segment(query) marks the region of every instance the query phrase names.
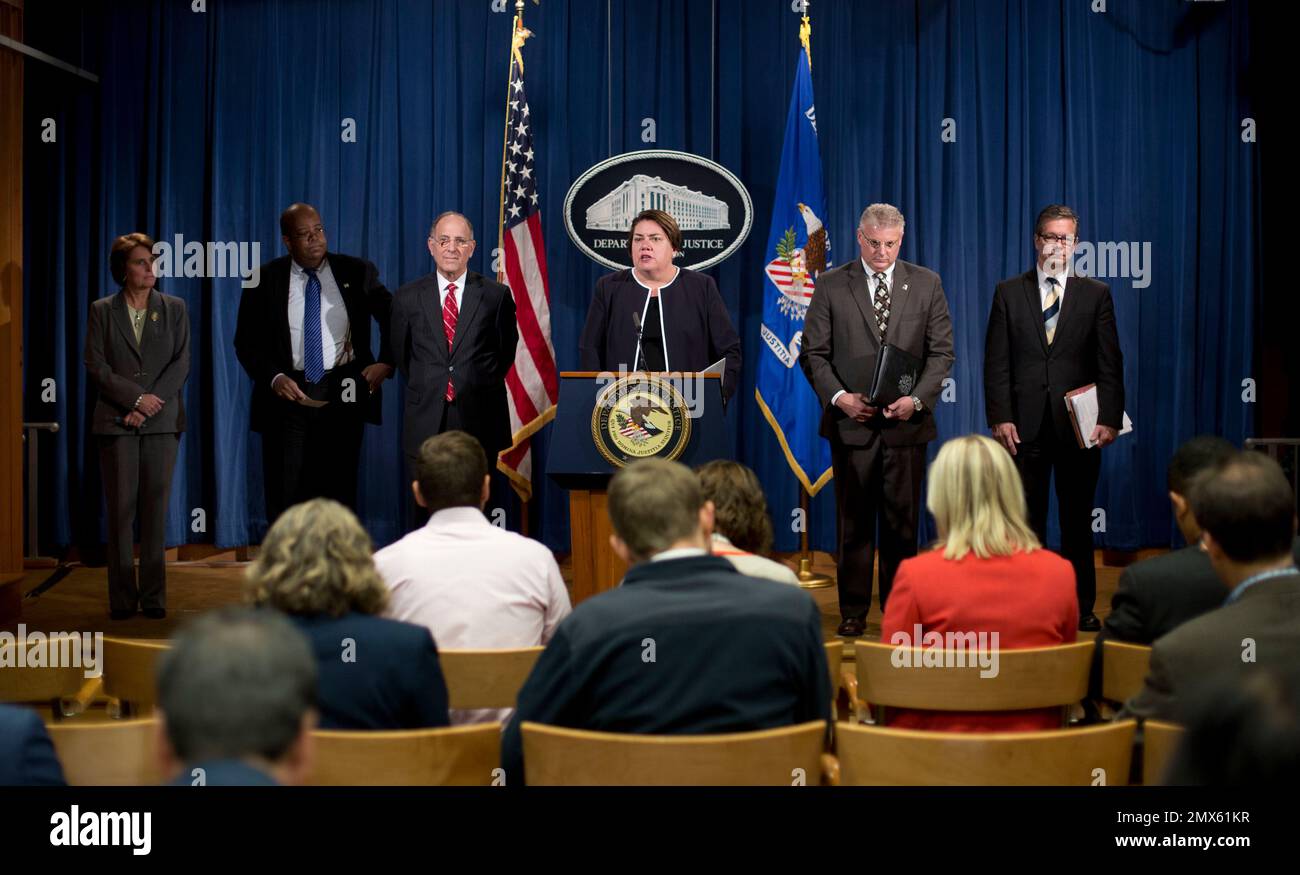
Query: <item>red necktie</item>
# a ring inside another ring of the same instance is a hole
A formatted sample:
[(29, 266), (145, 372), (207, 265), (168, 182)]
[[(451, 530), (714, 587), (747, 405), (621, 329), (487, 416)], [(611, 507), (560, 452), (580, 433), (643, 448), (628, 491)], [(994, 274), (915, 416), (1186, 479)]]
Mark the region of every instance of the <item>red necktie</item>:
[[(456, 285), (452, 283), (447, 285), (447, 292), (443, 305), (444, 329), (448, 347), (448, 352), (450, 357), (458, 319), (458, 308), (455, 295)], [(454, 400), (455, 394), (454, 384), (449, 377), (445, 395), (445, 400), (449, 402)]]

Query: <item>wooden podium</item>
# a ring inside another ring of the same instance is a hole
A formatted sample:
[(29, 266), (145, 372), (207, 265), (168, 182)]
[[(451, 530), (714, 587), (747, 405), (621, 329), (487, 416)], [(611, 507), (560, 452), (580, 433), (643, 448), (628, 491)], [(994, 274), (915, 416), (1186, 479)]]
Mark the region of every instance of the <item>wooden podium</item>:
[(562, 372), (559, 397), (547, 461), (547, 475), (569, 492), (572, 561), (574, 578), (571, 595), (573, 605), (619, 584), (627, 567), (609, 546), (611, 527), (608, 514), (607, 488), (610, 478), (625, 462), (608, 459), (597, 446), (593, 431), (593, 418), (599, 396), (617, 380), (626, 377), (664, 380), (680, 389), (689, 406), (690, 435), (677, 461), (692, 467), (730, 454), (720, 374), (673, 373), (669, 374), (636, 373)]

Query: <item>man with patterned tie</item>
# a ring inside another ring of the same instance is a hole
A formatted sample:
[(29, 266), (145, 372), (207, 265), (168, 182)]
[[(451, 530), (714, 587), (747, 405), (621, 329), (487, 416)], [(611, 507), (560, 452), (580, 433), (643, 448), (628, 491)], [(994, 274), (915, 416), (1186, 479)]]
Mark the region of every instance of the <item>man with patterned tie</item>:
[(465, 431), (478, 439), (488, 457), (489, 469), (494, 471), (499, 453), (511, 445), (512, 439), (505, 379), (515, 360), (518, 331), (514, 300), (509, 288), (466, 268), (476, 248), (472, 225), (463, 214), (448, 211), (436, 217), (426, 244), (436, 263), (436, 271), (398, 288), (393, 301), (391, 335), (397, 366), (406, 381), (404, 413), (403, 450), (413, 482), (420, 445), (431, 436), (453, 430)]
[[(917, 536), (927, 444), (937, 436), (934, 413), (943, 385), (954, 361), (952, 325), (940, 275), (930, 270), (898, 259), (905, 226), (903, 214), (890, 204), (871, 204), (861, 215), (857, 236), (861, 257), (820, 276), (806, 316), (799, 363), (823, 406), (820, 434), (830, 441), (838, 522), (837, 580), (842, 621), (836, 634), (855, 638), (863, 634), (873, 589), (873, 565), (879, 544), (879, 602), (883, 612), (898, 564), (917, 554)], [(899, 348), (920, 360), (923, 367), (911, 392), (883, 408), (871, 405), (863, 393), (870, 390), (876, 354), (883, 343)]]
[[(1109, 285), (1097, 280), (1072, 275), (1072, 256), (1078, 241), (1079, 218), (1067, 205), (1049, 205), (1038, 214), (1034, 231), (1037, 267), (997, 284), (987, 330), (984, 373), (987, 420), (995, 436), (1015, 457), (1025, 488), (1030, 522), (1040, 541), (1046, 544), (1049, 489), (1054, 471), (1062, 554), (1075, 568), (1081, 631), (1098, 631), (1101, 625), (1093, 612), (1096, 586), (1092, 531), (1093, 503), (1100, 470), (1100, 448), (1114, 441), (1122, 424), (1124, 405), (1123, 364)], [(1066, 408), (1065, 393), (1095, 383), (1098, 397), (1098, 423), (1090, 437), (1096, 448), (1080, 449)]]
[[(394, 373), (394, 362), (388, 336), (392, 295), (379, 281), (376, 267), (367, 260), (329, 252), (320, 213), (308, 204), (294, 203), (280, 215), (280, 230), (288, 254), (259, 267), (258, 283), (242, 293), (234, 342), (238, 360), (254, 382), (249, 425), (261, 434), (267, 526), (288, 506), (317, 497), (331, 497), (355, 511), (360, 451), (365, 423), (381, 424), (381, 384)], [(378, 356), (372, 353), (372, 318), (379, 328)]]

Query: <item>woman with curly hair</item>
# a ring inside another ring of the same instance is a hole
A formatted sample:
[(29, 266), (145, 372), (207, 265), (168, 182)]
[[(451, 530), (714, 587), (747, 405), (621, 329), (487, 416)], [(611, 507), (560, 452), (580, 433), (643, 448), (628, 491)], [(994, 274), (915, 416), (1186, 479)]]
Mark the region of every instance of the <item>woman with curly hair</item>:
[(755, 473), (743, 464), (728, 460), (714, 460), (697, 468), (705, 499), (714, 503), (715, 527), (712, 537), (712, 552), (729, 560), (743, 574), (798, 586), (798, 577), (789, 567), (761, 555), (771, 550), (773, 531), (762, 487)]
[(288, 508), (273, 524), (247, 573), (246, 594), (251, 604), (277, 609), (288, 616), (310, 641), (319, 666), (318, 705), (323, 729), (402, 729), (449, 725), (448, 698), (435, 644), (427, 628), (380, 617), (389, 594), (373, 563), (371, 540), (354, 515), (342, 505), (330, 499), (316, 499)]

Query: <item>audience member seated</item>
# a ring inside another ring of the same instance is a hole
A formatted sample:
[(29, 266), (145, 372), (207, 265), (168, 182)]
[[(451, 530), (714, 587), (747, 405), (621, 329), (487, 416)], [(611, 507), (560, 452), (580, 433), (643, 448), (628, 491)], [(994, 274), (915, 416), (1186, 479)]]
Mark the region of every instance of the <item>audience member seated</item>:
[[(1073, 569), (1068, 561), (1042, 548), (1027, 521), (1024, 491), (1012, 457), (990, 437), (971, 435), (948, 440), (940, 450), (928, 473), (927, 507), (936, 520), (938, 543), (930, 550), (900, 564), (885, 611), (881, 642), (906, 647), (928, 646), (923, 637), (934, 631), (948, 643), (950, 635), (977, 635), (983, 650), (1056, 646), (1077, 640), (1078, 608)], [(1058, 728), (1062, 721), (1060, 708), (1002, 712), (921, 711), (909, 709), (888, 709), (886, 719), (889, 726), (910, 729), (972, 731), (1025, 731)]]
[(40, 715), (32, 709), (8, 705), (0, 705), (0, 786), (65, 786), (65, 780), (62, 769)]
[(1191, 482), (1203, 472), (1214, 467), (1236, 451), (1232, 444), (1219, 437), (1199, 436), (1182, 445), (1171, 459), (1167, 473), (1169, 497), (1176, 523), (1188, 546), (1129, 566), (1122, 573), (1099, 639), (1112, 638), (1132, 643), (1149, 644), (1184, 622), (1222, 605), (1225, 593), (1221, 582), (1199, 544), (1201, 531), (1187, 499)]
[(819, 611), (811, 596), (796, 588), (740, 574), (728, 560), (708, 553), (714, 510), (702, 495), (699, 478), (682, 464), (645, 459), (619, 471), (610, 482), (608, 496), (612, 549), (631, 566), (619, 587), (582, 602), (559, 628), (519, 694), (518, 710), (503, 736), (503, 761), (508, 785), (523, 784), (522, 721), (597, 731), (660, 734), (698, 734), (746, 731), (780, 727), (829, 717), (831, 692)]
[(373, 565), (371, 539), (351, 511), (331, 499), (315, 499), (289, 508), (274, 522), (247, 574), (247, 592), (251, 603), (276, 609), (286, 614), (309, 641), (318, 664), (319, 680), (317, 699), (322, 729), (414, 729), (449, 725), (448, 696), (434, 640), (426, 628), (381, 617), (390, 593)]
[[(554, 556), (542, 544), (492, 524), (484, 515), (490, 484), (486, 455), (478, 440), (463, 431), (449, 431), (426, 440), (421, 447), (412, 489), (416, 502), (431, 514), (425, 525), (375, 554), (376, 567), (390, 589), (389, 617), (427, 627), (442, 649), (511, 649), (543, 645), (550, 641), (558, 624), (570, 613), (570, 600)], [(507, 721), (511, 709), (458, 710), (451, 712), (452, 724)]]
[(1188, 710), (1187, 730), (1162, 782), (1170, 785), (1229, 786), (1292, 791), (1300, 779), (1300, 673), (1294, 665), (1279, 671), (1264, 669), (1241, 681), (1225, 678), (1208, 686)]
[(1154, 642), (1149, 672), (1142, 690), (1129, 701), (1122, 714), (1187, 722), (1186, 702), (1219, 675), (1225, 683), (1241, 683), (1263, 669), (1287, 670), (1300, 661), (1300, 576), (1291, 553), (1296, 532), (1295, 497), (1278, 463), (1257, 451), (1237, 452), (1194, 480), (1190, 507), (1202, 531), (1201, 542), (1215, 571), (1225, 588), (1223, 606), (1186, 622)]
[(286, 618), (272, 611), (230, 607), (203, 614), (176, 635), (171, 648), (160, 657), (157, 673), (159, 733), (157, 749), (162, 773), (175, 786), (255, 786), (304, 784), (312, 768), (312, 731), (316, 725), (316, 662), (307, 641)]
[(761, 484), (753, 471), (740, 463), (727, 460), (714, 460), (697, 469), (705, 499), (714, 503), (715, 526), (712, 536), (712, 553), (726, 558), (743, 574), (798, 586), (798, 577), (789, 567), (764, 556), (772, 547), (773, 530)]

